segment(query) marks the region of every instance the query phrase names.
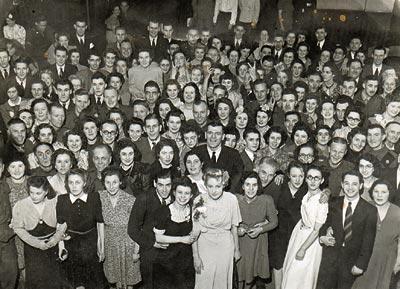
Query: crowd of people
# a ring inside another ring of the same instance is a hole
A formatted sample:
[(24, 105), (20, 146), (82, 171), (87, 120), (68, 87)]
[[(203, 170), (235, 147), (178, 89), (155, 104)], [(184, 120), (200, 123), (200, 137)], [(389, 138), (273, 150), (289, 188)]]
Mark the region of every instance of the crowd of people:
[(272, 35), (259, 24), (257, 1), (217, 1), (214, 9), (200, 20), (182, 21), (189, 26), (185, 39), (175, 39), (173, 25), (166, 19), (151, 18), (143, 35), (133, 32), (132, 23), (122, 21), (128, 0), (111, 7), (111, 13), (104, 23), (106, 29), (101, 41), (89, 35), (87, 19), (77, 18), (71, 32), (53, 31), (44, 15), (36, 15), (31, 30), (18, 23), (18, 12), (7, 13), (0, 55), (0, 289), (76, 289), (127, 288), (164, 289), (239, 289), (262, 288), (291, 289), (392, 289), (397, 287), (400, 264), (400, 156), (400, 93), (398, 73), (388, 58), (388, 48), (378, 45), (368, 50), (360, 35), (353, 35), (348, 43), (332, 43), (325, 27), (316, 25), (311, 33), (287, 29), (287, 9), (279, 10), (279, 29)]

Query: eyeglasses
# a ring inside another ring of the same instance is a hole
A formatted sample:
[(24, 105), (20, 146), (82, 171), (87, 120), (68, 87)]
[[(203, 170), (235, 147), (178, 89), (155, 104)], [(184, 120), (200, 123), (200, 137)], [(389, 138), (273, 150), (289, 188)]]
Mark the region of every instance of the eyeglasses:
[(351, 117), (347, 117), (348, 122), (349, 121), (360, 122), (361, 120), (360, 119)]
[(371, 164), (365, 165), (361, 165), (360, 163), (359, 168), (360, 169), (365, 169), (363, 168), (368, 169), (372, 169), (375, 167)]
[(315, 156), (312, 154), (307, 154), (301, 153), (300, 152), (299, 157), (304, 158), (312, 158)]
[(110, 136), (116, 135), (118, 133), (115, 131), (102, 131), (103, 134)]
[(318, 176), (312, 176), (310, 175), (306, 177), (307, 180), (312, 181), (321, 181), (322, 177)]

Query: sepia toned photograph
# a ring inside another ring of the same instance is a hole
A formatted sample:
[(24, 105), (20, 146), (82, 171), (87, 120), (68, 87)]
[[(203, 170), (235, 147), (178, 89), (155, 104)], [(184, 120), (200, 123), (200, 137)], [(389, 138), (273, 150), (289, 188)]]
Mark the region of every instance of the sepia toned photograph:
[(400, 289), (400, 0), (0, 0), (0, 289)]

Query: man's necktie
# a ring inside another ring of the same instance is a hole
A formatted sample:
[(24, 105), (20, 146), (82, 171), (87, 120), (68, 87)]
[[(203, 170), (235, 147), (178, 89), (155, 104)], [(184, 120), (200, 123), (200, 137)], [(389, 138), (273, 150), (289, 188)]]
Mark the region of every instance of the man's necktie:
[(3, 78), (6, 79), (8, 78), (8, 73), (6, 69), (5, 68), (2, 72)]
[(318, 41), (317, 45), (320, 50), (321, 48), (321, 43), (322, 42)]
[(378, 77), (379, 75), (379, 70), (380, 69), (376, 68), (374, 74), (375, 77)]
[(162, 206), (167, 206), (166, 199), (163, 198), (162, 201)]
[(156, 46), (155, 41), (155, 40), (153, 37), (151, 44), (152, 47), (155, 47)]
[(352, 216), (353, 212), (352, 211), (351, 202), (349, 202), (345, 213), (344, 230), (344, 240), (345, 244), (351, 239), (352, 235)]
[(216, 164), (217, 163), (216, 152), (214, 152), (213, 151), (211, 160), (213, 164)]
[(79, 38), (79, 43), (81, 46), (84, 45), (84, 42), (82, 38)]
[(63, 76), (63, 69), (61, 68), (59, 68), (59, 77), (62, 78)]

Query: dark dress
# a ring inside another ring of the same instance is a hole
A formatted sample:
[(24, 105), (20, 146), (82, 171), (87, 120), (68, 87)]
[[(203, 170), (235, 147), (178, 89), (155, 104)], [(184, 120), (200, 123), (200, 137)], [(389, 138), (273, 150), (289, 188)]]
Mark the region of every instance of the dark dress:
[(269, 248), (270, 262), (272, 268), (278, 269), (282, 268), (291, 235), (294, 228), (301, 218), (301, 214), (300, 210), (303, 197), (307, 192), (307, 188), (303, 185), (295, 194), (293, 198), (289, 188), (288, 182), (285, 181), (282, 185), (277, 201), (278, 219), (278, 226), (269, 234), (270, 238), (270, 244)]
[(150, 177), (148, 173), (148, 165), (140, 162), (134, 162), (134, 165), (130, 169), (126, 171), (121, 168), (121, 171), (123, 175), (125, 187), (124, 191), (136, 197), (140, 194), (147, 192), (150, 188)]
[[(47, 250), (43, 250), (24, 244), (25, 267), (27, 272), (26, 276), (25, 285), (26, 289), (35, 289), (39, 288), (44, 289), (53, 289), (61, 288), (59, 266), (57, 262), (58, 256), (58, 245)], [(32, 236), (40, 238), (49, 239), (55, 232), (55, 228), (50, 227), (44, 222), (36, 224), (38, 225), (32, 230), (28, 231)]]
[(67, 223), (67, 233), (71, 238), (65, 241), (65, 247), (68, 252), (68, 258), (63, 263), (67, 280), (73, 287), (83, 286), (87, 289), (99, 289), (104, 288), (106, 283), (102, 265), (98, 260), (97, 251), (97, 223), (104, 223), (101, 207), (101, 201), (97, 192), (89, 192), (86, 202), (78, 198), (74, 203), (71, 202), (70, 195), (61, 195), (58, 197), (57, 210), (57, 222), (60, 224)]
[[(180, 243), (176, 244), (170, 244), (166, 250), (158, 249), (156, 260), (153, 267), (154, 285), (154, 289), (194, 289), (195, 274), (194, 270), (192, 249), (191, 245)], [(156, 224), (155, 228), (159, 230), (165, 230), (164, 235), (171, 236), (184, 236), (189, 235), (192, 230), (191, 212), (187, 221), (179, 223), (172, 221), (170, 207), (162, 206), (156, 215)]]

